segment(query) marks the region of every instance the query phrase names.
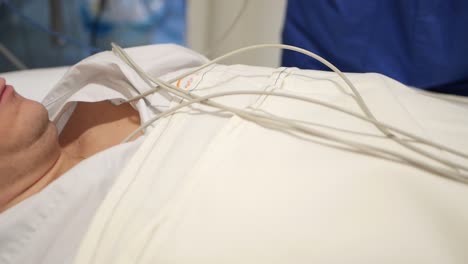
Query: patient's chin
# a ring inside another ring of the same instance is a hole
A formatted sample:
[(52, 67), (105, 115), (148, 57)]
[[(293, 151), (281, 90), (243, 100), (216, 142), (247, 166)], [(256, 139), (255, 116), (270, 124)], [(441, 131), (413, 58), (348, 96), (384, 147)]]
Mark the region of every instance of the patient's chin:
[(36, 141), (40, 140), (49, 139), (52, 135), (52, 137), (56, 137), (56, 130), (54, 125), (50, 122), (46, 108), (41, 104), (35, 101), (30, 100), (22, 98), (21, 106), (18, 112), (16, 127), (16, 131), (20, 141), (25, 145), (33, 145)]

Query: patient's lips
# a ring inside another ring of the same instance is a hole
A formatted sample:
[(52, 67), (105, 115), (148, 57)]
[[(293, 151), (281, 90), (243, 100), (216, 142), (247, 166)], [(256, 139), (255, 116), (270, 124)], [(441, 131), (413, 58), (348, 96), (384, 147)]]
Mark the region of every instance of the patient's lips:
[(1, 78), (0, 79), (0, 103), (2, 100), (4, 91), (5, 91), (6, 86), (5, 79)]
[(4, 85), (0, 86), (0, 104), (2, 104), (8, 100), (12, 95), (14, 93), (14, 89), (13, 86), (9, 85)]

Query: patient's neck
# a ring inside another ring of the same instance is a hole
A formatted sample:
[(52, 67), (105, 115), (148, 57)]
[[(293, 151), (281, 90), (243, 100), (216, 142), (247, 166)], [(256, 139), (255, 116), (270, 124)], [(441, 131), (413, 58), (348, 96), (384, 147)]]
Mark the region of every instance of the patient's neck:
[(72, 156), (87, 158), (99, 152), (119, 144), (132, 132), (139, 127), (140, 123), (139, 113), (128, 104), (116, 106), (107, 101), (92, 103), (79, 103), (59, 137), (59, 141), (64, 151)]
[(47, 186), (64, 173), (73, 167), (81, 161), (81, 159), (71, 156), (67, 152), (62, 151), (51, 167), (44, 173), (41, 174), (42, 168), (38, 168), (35, 171), (33, 167), (28, 171), (28, 175), (24, 175), (18, 176), (18, 181), (11, 185), (8, 189), (3, 192), (2, 199), (0, 202), (0, 213), (14, 206), (44, 189)]
[(128, 104), (115, 106), (108, 102), (98, 102), (96, 103), (79, 103), (60, 136), (54, 134), (56, 131), (55, 126), (44, 140), (44, 146), (56, 145), (52, 147), (48, 151), (35, 153), (34, 151), (28, 151), (25, 157), (23, 157), (21, 162), (28, 161), (28, 168), (21, 174), (14, 176), (15, 182), (7, 187), (2, 189), (0, 184), (0, 213), (44, 189), (48, 185), (76, 165), (82, 160), (113, 146), (117, 145), (140, 125), (139, 113)]

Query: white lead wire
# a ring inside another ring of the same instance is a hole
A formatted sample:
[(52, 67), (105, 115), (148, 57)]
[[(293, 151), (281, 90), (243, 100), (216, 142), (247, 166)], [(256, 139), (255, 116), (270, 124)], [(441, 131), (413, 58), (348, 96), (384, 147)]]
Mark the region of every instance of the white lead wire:
[[(450, 167), (453, 171), (447, 174), (445, 170), (441, 171), (434, 167), (426, 164), (421, 167), (419, 163), (412, 161), (410, 163), (426, 170), (434, 172), (438, 171), (439, 175), (465, 182), (467, 180), (466, 175), (462, 175), (459, 170), (468, 171), (468, 167), (443, 159), (439, 158), (432, 154), (417, 147), (413, 146), (390, 132), (390, 130), (396, 131), (385, 124), (376, 120), (360, 94), (348, 78), (332, 64), (314, 53), (296, 47), (278, 44), (264, 44), (262, 45), (256, 45), (244, 48), (231, 52), (193, 70), (175, 78), (168, 82), (173, 82), (203, 69), (221, 60), (238, 53), (261, 48), (282, 48), (296, 51), (317, 59), (335, 72), (341, 77), (354, 93), (356, 101), (366, 116), (364, 119), (360, 115), (360, 118), (373, 124), (386, 136), (401, 145), (421, 155)], [(246, 119), (261, 123), (266, 123), (265, 118), (278, 121), (278, 118), (264, 117), (260, 117), (256, 114), (243, 110), (230, 107), (210, 101), (209, 99), (222, 96), (233, 95), (229, 94), (199, 97), (189, 92), (179, 89), (173, 85), (156, 78), (149, 77), (128, 55), (124, 50), (115, 44), (112, 44), (114, 52), (126, 63), (137, 72), (137, 74), (151, 86), (151, 82), (159, 86), (151, 90), (129, 100), (132, 101), (142, 98), (162, 88), (188, 101), (162, 114), (146, 123), (136, 131), (135, 131), (126, 139), (129, 139), (158, 119), (167, 116), (184, 107), (196, 103), (201, 103), (227, 111), (231, 112)], [(452, 153), (453, 154), (467, 158), (467, 154), (410, 134), (403, 131), (403, 134), (424, 143), (429, 146)], [(305, 129), (300, 129), (307, 133), (317, 136), (317, 131), (312, 131)], [(397, 155), (404, 160), (408, 162), (408, 157), (400, 157), (403, 155), (394, 153), (391, 155)], [(356, 113), (349, 113), (349, 110), (342, 109), (340, 111), (356, 116)], [(294, 122), (281, 119), (283, 123), (293, 124)], [(297, 96), (296, 99), (308, 101), (307, 99)], [(335, 138), (339, 142), (343, 142), (346, 140)], [(279, 96), (293, 98), (292, 96), (278, 95)], [(252, 94), (243, 90), (243, 94)], [(264, 95), (273, 95), (274, 93), (269, 94), (265, 92)], [(334, 105), (332, 109), (339, 110)], [(299, 127), (297, 123), (293, 127)], [(358, 144), (355, 142), (350, 145)], [(233, 94), (242, 94), (239, 92)], [(454, 172), (456, 176), (452, 175)]]

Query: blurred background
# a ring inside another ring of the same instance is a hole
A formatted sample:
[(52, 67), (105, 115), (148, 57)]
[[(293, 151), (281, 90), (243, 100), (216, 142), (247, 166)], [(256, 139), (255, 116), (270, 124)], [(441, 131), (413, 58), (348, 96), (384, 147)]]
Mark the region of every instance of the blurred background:
[[(465, 32), (468, 24), (468, 0), (382, 0), (378, 1), (368, 0), (185, 0), (0, 0), (0, 72), (31, 68), (39, 68), (71, 65), (97, 52), (110, 49), (110, 43), (115, 42), (124, 47), (163, 43), (174, 43), (188, 47), (210, 58), (250, 45), (269, 43), (281, 43), (302, 47), (323, 57), (345, 72), (378, 72), (411, 86), (436, 92), (449, 93), (468, 96), (468, 36)], [(280, 65), (305, 69), (330, 70), (323, 65), (299, 53), (274, 49), (266, 49), (240, 54), (224, 61), (223, 64), (242, 64), (275, 67)]]
[[(253, 1), (239, 0), (80, 0), (0, 0), (0, 73), (26, 68), (38, 68), (71, 65), (97, 52), (110, 49), (110, 43), (115, 42), (124, 47), (161, 43), (173, 43), (186, 46), (210, 57), (214, 57), (237, 48), (252, 44), (265, 43), (280, 43), (281, 33), (285, 12), (286, 0), (257, 0)], [(274, 67), (280, 65), (280, 50), (267, 50), (238, 56), (226, 62), (269, 66)]]

